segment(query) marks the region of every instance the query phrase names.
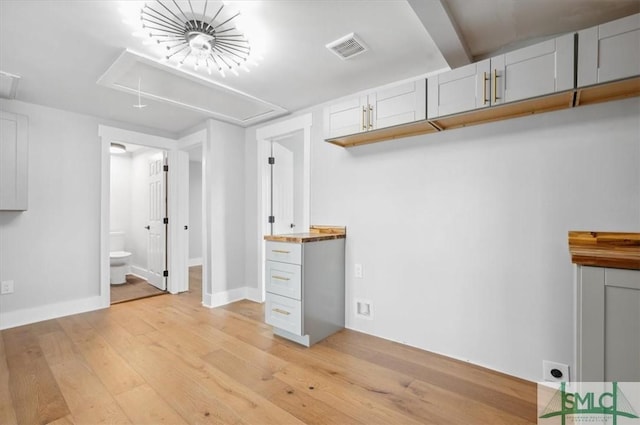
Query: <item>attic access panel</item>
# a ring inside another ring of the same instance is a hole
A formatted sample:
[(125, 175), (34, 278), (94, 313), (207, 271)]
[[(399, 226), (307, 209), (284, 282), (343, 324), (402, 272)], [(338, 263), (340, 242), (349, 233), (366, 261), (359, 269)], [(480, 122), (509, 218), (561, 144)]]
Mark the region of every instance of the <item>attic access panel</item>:
[[(97, 81), (99, 85), (137, 95), (139, 80), (141, 97), (158, 101), (206, 114), (214, 118), (244, 127), (288, 113), (285, 109), (227, 86), (208, 80), (184, 70), (180, 70), (135, 53), (126, 49)], [(132, 96), (132, 103), (136, 100)]]

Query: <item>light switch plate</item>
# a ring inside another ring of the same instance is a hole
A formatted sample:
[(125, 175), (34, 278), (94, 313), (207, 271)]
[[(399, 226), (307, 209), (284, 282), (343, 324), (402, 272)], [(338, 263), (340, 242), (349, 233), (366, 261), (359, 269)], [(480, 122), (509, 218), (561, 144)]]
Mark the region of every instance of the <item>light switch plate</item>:
[(2, 281), (0, 287), (0, 294), (9, 294), (14, 292), (14, 281), (12, 280), (8, 280), (6, 281)]

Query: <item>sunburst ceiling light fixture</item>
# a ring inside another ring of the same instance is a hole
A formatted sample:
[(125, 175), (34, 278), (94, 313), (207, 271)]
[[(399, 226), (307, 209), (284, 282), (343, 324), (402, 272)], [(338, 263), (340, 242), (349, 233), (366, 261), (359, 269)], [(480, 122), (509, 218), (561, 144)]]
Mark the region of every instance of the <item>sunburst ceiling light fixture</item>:
[(146, 4), (140, 11), (140, 20), (144, 33), (158, 44), (166, 46), (166, 54), (163, 59), (167, 61), (177, 61), (177, 66), (193, 65), (195, 71), (204, 66), (209, 74), (215, 69), (225, 78), (225, 69), (238, 76), (237, 68), (241, 68), (248, 72), (247, 62), (252, 51), (248, 40), (243, 33), (236, 28), (234, 20), (239, 16), (240, 11), (228, 17), (223, 13), (224, 3), (211, 16), (207, 15), (208, 1), (195, 3), (203, 5), (202, 11), (195, 11), (191, 0), (181, 7), (175, 0), (167, 1), (158, 0)]

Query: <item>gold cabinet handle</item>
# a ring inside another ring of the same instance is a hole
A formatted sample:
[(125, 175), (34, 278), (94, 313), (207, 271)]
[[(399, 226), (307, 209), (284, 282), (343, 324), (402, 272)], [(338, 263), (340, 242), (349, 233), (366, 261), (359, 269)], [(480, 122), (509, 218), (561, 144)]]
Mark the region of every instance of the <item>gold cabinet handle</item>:
[(486, 105), (488, 101), (487, 96), (486, 90), (487, 82), (489, 79), (486, 72), (483, 72), (483, 83), (482, 81), (483, 87), (483, 105)]
[(362, 109), (362, 129), (364, 132), (367, 128), (366, 118), (366, 114), (367, 110), (365, 106), (363, 106)]
[(291, 251), (281, 250), (272, 250), (272, 252), (276, 253), (289, 254), (290, 252)]
[(290, 312), (277, 308), (272, 309), (272, 311), (273, 311), (280, 314), (287, 315), (287, 316), (291, 314)]
[(290, 279), (285, 277), (279, 276), (273, 275), (275, 276), (271, 276), (272, 278), (273, 279), (287, 281), (291, 280)]
[(373, 108), (370, 104), (369, 106), (369, 115), (368, 124), (368, 128), (371, 129), (373, 128)]
[(497, 95), (497, 80), (498, 76), (497, 73), (497, 69), (494, 69), (493, 76), (493, 85), (492, 89), (493, 95), (492, 103), (494, 104), (499, 98)]

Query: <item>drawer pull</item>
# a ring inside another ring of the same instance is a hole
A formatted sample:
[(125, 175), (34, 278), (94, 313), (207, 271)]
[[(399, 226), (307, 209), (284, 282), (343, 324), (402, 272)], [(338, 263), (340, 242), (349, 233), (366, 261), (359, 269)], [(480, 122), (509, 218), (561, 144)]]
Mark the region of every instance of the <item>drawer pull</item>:
[(275, 308), (271, 310), (273, 311), (284, 315), (290, 315), (291, 313), (287, 311), (277, 308)]
[(288, 281), (291, 279), (289, 278), (278, 276), (274, 276), (276, 275), (272, 276), (271, 275), (272, 279), (282, 280), (284, 281)]
[(291, 251), (281, 250), (272, 250), (272, 252), (276, 253), (289, 254), (290, 252)]

